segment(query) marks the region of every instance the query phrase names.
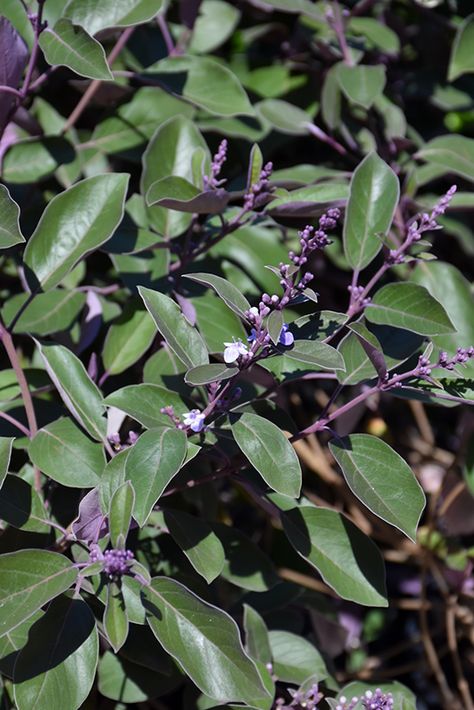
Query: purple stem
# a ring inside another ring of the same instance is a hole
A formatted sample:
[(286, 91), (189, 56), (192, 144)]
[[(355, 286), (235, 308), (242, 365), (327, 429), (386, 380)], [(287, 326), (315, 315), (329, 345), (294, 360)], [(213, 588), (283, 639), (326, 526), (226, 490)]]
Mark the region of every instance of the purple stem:
[(176, 54), (176, 49), (172, 37), (165, 19), (163, 15), (160, 12), (157, 17), (157, 23), (159, 27), (163, 37), (167, 50), (169, 56)]
[(29, 438), (31, 437), (31, 433), (30, 433), (29, 429), (16, 419), (7, 413), (0, 410), (0, 418), (2, 418), (10, 423), (23, 433)]
[(308, 123), (306, 125), (310, 133), (322, 142), (324, 142), (335, 150), (341, 155), (346, 155), (347, 151), (340, 143), (327, 134), (321, 129), (313, 123)]
[(39, 37), (44, 28), (42, 19), (43, 13), (43, 9), (45, 0), (37, 0), (38, 6), (38, 13), (34, 21), (34, 41), (29, 63), (23, 85), (20, 93), (23, 101), (25, 99), (29, 91), (32, 78), (36, 66), (39, 50)]

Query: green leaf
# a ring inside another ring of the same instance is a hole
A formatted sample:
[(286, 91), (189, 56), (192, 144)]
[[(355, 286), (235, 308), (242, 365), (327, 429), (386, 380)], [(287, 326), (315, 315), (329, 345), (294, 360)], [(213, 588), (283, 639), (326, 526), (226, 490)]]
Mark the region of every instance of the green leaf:
[(48, 27), (40, 34), (39, 43), (48, 64), (66, 66), (77, 74), (87, 78), (99, 80), (113, 80), (113, 76), (108, 66), (104, 50), (101, 44), (87, 33), (82, 27), (74, 25), (67, 19), (62, 18), (52, 28)]
[(184, 378), (186, 383), (192, 385), (197, 386), (229, 379), (235, 376), (239, 371), (239, 369), (235, 367), (229, 367), (224, 363), (213, 363), (211, 364), (198, 366), (187, 371)]
[(338, 700), (343, 696), (350, 699), (355, 696), (362, 697), (367, 690), (375, 691), (378, 687), (385, 693), (391, 692), (393, 698), (393, 707), (399, 710), (416, 710), (417, 704), (415, 694), (405, 686), (397, 681), (386, 683), (368, 684), (361, 681), (353, 681), (343, 687), (338, 694)]
[(60, 418), (45, 427), (40, 429), (29, 445), (29, 455), (33, 463), (49, 477), (65, 486), (76, 488), (92, 488), (99, 484), (105, 461), (104, 452), (102, 446), (93, 442), (68, 418)]
[(234, 339), (239, 339), (246, 340), (247, 334), (243, 327), (240, 319), (232, 312), (228, 308), (224, 302), (213, 293), (210, 290), (201, 295), (190, 299), (191, 303), (195, 310), (196, 314), (196, 322), (203, 339), (209, 351), (213, 353), (222, 353), (225, 342), (229, 342)]
[(455, 329), (443, 307), (424, 287), (411, 283), (394, 283), (388, 284), (377, 291), (365, 312), (367, 320), (373, 323), (391, 325), (418, 333), (422, 335), (439, 335), (453, 332)]
[(250, 539), (235, 527), (231, 527), (224, 524), (213, 523), (212, 527), (224, 547), (225, 561), (221, 574), (224, 579), (241, 588), (257, 592), (263, 592), (274, 586), (279, 580), (274, 566), (270, 558)]
[(206, 346), (200, 334), (187, 320), (176, 303), (170, 298), (163, 294), (144, 287), (139, 287), (138, 290), (158, 329), (171, 349), (182, 362), (186, 364), (189, 368), (208, 363), (209, 359)]
[(77, 576), (77, 570), (72, 565), (71, 561), (62, 555), (44, 550), (37, 549), (33, 550), (22, 550), (0, 556), (0, 637), (26, 620), (46, 603), (66, 590), (73, 584)]
[(162, 427), (158, 429), (152, 429), (142, 434), (131, 450), (126, 460), (125, 469), (126, 478), (132, 482), (136, 496), (134, 510), (134, 517), (140, 526), (144, 525), (153, 507), (158, 500), (168, 484), (180, 469), (186, 456), (186, 434), (181, 430)]
[(346, 182), (332, 180), (330, 181), (304, 187), (300, 187), (294, 190), (287, 191), (280, 188), (275, 191), (275, 199), (271, 200), (264, 210), (276, 218), (285, 217), (291, 217), (295, 218), (320, 216), (323, 211), (332, 206), (344, 206), (349, 194), (349, 188)]
[(285, 533), (298, 554), (305, 559), (318, 570), (325, 582), (343, 598), (363, 605), (381, 607), (387, 606), (384, 564), (380, 553), (374, 543), (343, 515), (332, 510), (324, 508), (303, 506), (281, 514)]
[[(37, 294), (29, 305), (24, 310), (14, 327), (13, 332), (18, 333), (32, 333), (40, 336), (44, 336), (69, 329), (77, 318), (86, 301), (86, 293), (68, 291), (64, 289), (54, 289), (46, 293)], [(2, 310), (2, 316), (7, 327), (16, 315), (28, 298), (28, 294), (24, 293), (13, 296), (8, 300)]]
[(19, 220), (20, 210), (18, 205), (12, 198), (6, 186), (0, 184), (0, 249), (4, 249), (26, 241), (21, 231)]
[(137, 385), (130, 385), (114, 392), (103, 401), (107, 405), (117, 407), (138, 421), (145, 427), (150, 429), (162, 425), (169, 425), (170, 419), (166, 414), (162, 414), (160, 410), (165, 407), (172, 406), (178, 416), (189, 410), (191, 404), (185, 402), (181, 396), (172, 390), (153, 384), (141, 384)]
[(273, 671), (280, 681), (301, 684), (308, 678), (314, 676), (316, 681), (322, 680), (328, 676), (328, 672), (322, 656), (312, 644), (304, 638), (293, 633), (285, 631), (269, 631), (269, 639), (273, 660)]
[(135, 501), (135, 493), (132, 485), (130, 481), (126, 481), (115, 490), (110, 503), (109, 522), (110, 539), (113, 548), (118, 549), (125, 549), (125, 543), (129, 531), (131, 519)]
[(180, 212), (198, 214), (218, 214), (223, 212), (230, 198), (230, 194), (223, 189), (201, 191), (190, 182), (181, 177), (175, 176), (169, 176), (154, 182), (150, 187), (146, 195), (146, 202), (148, 206), (159, 206)]
[(232, 34), (239, 20), (240, 14), (239, 10), (231, 3), (220, 0), (205, 0), (200, 4), (199, 13), (193, 27), (189, 51), (198, 54), (202, 54), (211, 53), (225, 42)]
[(25, 249), (24, 262), (29, 271), (28, 276), (31, 287), (36, 289), (39, 284), (45, 291), (58, 285), (70, 270), (86, 256), (109, 239), (123, 218), (125, 196), (129, 178), (127, 174), (111, 173), (87, 178), (53, 198), (46, 208), (38, 224)]
[[(145, 196), (153, 183), (170, 176), (182, 177), (188, 181), (194, 183), (192, 156), (199, 147), (205, 151), (206, 158), (204, 168), (206, 173), (209, 159), (209, 152), (207, 145), (198, 129), (190, 119), (183, 115), (177, 115), (162, 124), (155, 132), (143, 156), (143, 169), (141, 181), (141, 193)], [(152, 226), (161, 234), (168, 237), (175, 237), (182, 233), (190, 225), (192, 216), (186, 213), (169, 210), (163, 207), (155, 206), (148, 208)]]
[(386, 53), (395, 54), (399, 52), (400, 48), (400, 41), (398, 35), (392, 30), (378, 19), (367, 17), (351, 17), (348, 23), (348, 30), (364, 37), (369, 40), (370, 44)]
[(284, 357), (288, 359), (323, 369), (332, 370), (340, 370), (344, 369), (344, 363), (340, 355), (337, 350), (323, 342), (308, 340), (296, 340), (293, 347), (284, 351)]
[(474, 72), (474, 59), (472, 49), (474, 45), (474, 14), (471, 14), (461, 23), (456, 33), (456, 37), (452, 46), (448, 72), (448, 81), (452, 82), (460, 76), (466, 73), (470, 73)]
[(351, 66), (341, 62), (338, 66), (337, 75), (340, 87), (343, 92), (349, 101), (359, 105), (368, 110), (377, 98), (382, 94), (386, 81), (386, 73), (384, 65), (368, 66), (361, 65)]
[(60, 708), (74, 710), (82, 706), (90, 692), (95, 676), (99, 651), (98, 634), (94, 617), (88, 605), (84, 601), (63, 596), (52, 602), (43, 616), (31, 627), (26, 645), (21, 649), (14, 667), (14, 696), (18, 710), (29, 710), (35, 706), (55, 710)]
[(259, 146), (255, 143), (252, 147), (250, 152), (246, 188), (248, 191), (252, 185), (258, 182), (262, 169), (264, 165), (264, 161), (262, 152)]
[[(433, 341), (437, 347), (448, 352), (451, 357), (455, 354), (457, 347), (470, 347), (474, 342), (474, 320), (472, 316), (474, 305), (474, 299), (469, 282), (455, 266), (441, 261), (418, 264), (413, 272), (412, 277), (414, 281), (427, 289), (433, 298), (440, 302), (446, 311), (456, 331), (445, 335), (434, 336)], [(474, 377), (474, 363), (472, 360), (459, 368), (466, 377)]]
[(248, 655), (255, 660), (265, 664), (271, 663), (272, 655), (270, 646), (268, 630), (263, 619), (257, 611), (247, 604), (244, 604), (244, 613), (243, 622), (246, 642), (245, 647)]
[(417, 528), (425, 503), (425, 496), (411, 469), (401, 456), (382, 440), (374, 436), (363, 434), (355, 434), (340, 440), (333, 439), (328, 446), (337, 461), (352, 492), (376, 515), (403, 532), (415, 542)]
[(44, 361), (48, 373), (65, 405), (73, 416), (93, 438), (102, 441), (106, 434), (106, 421), (103, 416), (105, 408), (103, 404), (102, 396), (98, 388), (89, 376), (82, 362), (67, 348), (58, 344), (51, 344), (34, 340)]
[(268, 333), (273, 344), (278, 345), (280, 335), (283, 327), (284, 321), (283, 312), (280, 310), (275, 310), (270, 313), (267, 319), (267, 327)]
[(71, 163), (76, 159), (75, 150), (69, 141), (62, 137), (56, 136), (42, 136), (23, 139), (15, 143), (9, 147), (4, 156), (2, 164), (2, 179), (13, 184), (25, 184), (39, 181), (50, 176), (61, 165)]
[(178, 582), (165, 577), (152, 579), (151, 585), (143, 589), (143, 600), (149, 614), (147, 621), (162, 646), (176, 659), (187, 674), (203, 693), (221, 702), (236, 701), (267, 708), (272, 705), (272, 697), (266, 690), (255, 666), (243, 649), (237, 626), (231, 617), (216, 607), (202, 600)]
[(51, 531), (51, 527), (45, 522), (47, 516), (42, 499), (38, 492), (34, 490), (30, 484), (19, 476), (10, 474), (5, 479), (3, 485), (0, 490), (0, 520), (1, 520), (16, 528), (26, 531), (47, 534)]
[(138, 703), (153, 699), (160, 695), (165, 694), (175, 689), (182, 680), (182, 676), (174, 667), (173, 672), (167, 674), (158, 672), (154, 669), (135, 663), (123, 657), (123, 648), (119, 656), (107, 650), (99, 661), (98, 676), (98, 688), (100, 693), (106, 697), (121, 703)]
[(311, 116), (298, 107), (288, 102), (278, 99), (268, 99), (258, 103), (255, 107), (258, 115), (268, 122), (275, 129), (283, 133), (290, 135), (304, 135), (309, 134), (308, 125), (312, 124)]
[(222, 64), (210, 58), (194, 57), (189, 65), (188, 75), (183, 90), (183, 96), (196, 105), (213, 114), (224, 116), (247, 115), (254, 116), (254, 111), (246, 93), (238, 79), (232, 71)]
[(297, 456), (292, 446), (281, 430), (276, 425), (260, 416), (252, 413), (244, 413), (232, 426), (232, 432), (238, 446), (265, 481), (273, 490), (294, 498), (298, 497), (300, 493), (302, 477), (300, 464)]
[(474, 181), (474, 139), (459, 135), (445, 135), (433, 139), (427, 143), (416, 153), (415, 157), (423, 160), (435, 166), (439, 166), (440, 170), (464, 177), (472, 182)]
[(224, 549), (217, 535), (205, 521), (182, 511), (166, 509), (164, 513), (164, 520), (170, 534), (189, 560), (196, 571), (210, 584), (222, 571), (225, 559)]
[(127, 638), (129, 630), (129, 624), (123, 596), (120, 586), (114, 582), (107, 585), (107, 599), (103, 622), (105, 631), (108, 639), (115, 653), (119, 651), (125, 642)]
[(213, 289), (217, 294), (226, 304), (233, 311), (239, 316), (243, 318), (246, 311), (250, 308), (250, 304), (246, 298), (239, 289), (234, 286), (231, 282), (217, 275), (198, 272), (197, 273), (185, 274), (182, 277), (190, 279)]
[(387, 164), (375, 153), (370, 153), (359, 165), (354, 172), (351, 180), (349, 201), (347, 207), (343, 231), (344, 252), (348, 262), (355, 269), (361, 270), (371, 263), (382, 247), (381, 235), (385, 235), (390, 227), (399, 197), (399, 182), (395, 174)]
[(125, 27), (144, 23), (152, 19), (162, 8), (163, 0), (100, 0), (100, 9), (93, 0), (70, 0), (63, 14), (75, 24), (82, 25), (92, 36), (103, 29), (114, 27)]
[(191, 119), (195, 111), (194, 107), (175, 97), (158, 87), (142, 87), (135, 92), (132, 99), (118, 108), (116, 114), (105, 119), (96, 125), (88, 144), (107, 153), (113, 153), (128, 150), (142, 144), (150, 139), (158, 126), (167, 120), (179, 114)]
[(28, 633), (32, 625), (42, 616), (44, 612), (39, 610), (26, 621), (18, 626), (16, 628), (0, 638), (0, 672), (9, 678), (13, 678), (14, 665), (18, 656), (19, 652), (25, 645), (28, 639)]
[(102, 355), (104, 366), (107, 372), (113, 375), (122, 373), (138, 361), (151, 345), (156, 334), (155, 324), (148, 311), (134, 301), (126, 305), (122, 314), (109, 328), (104, 344)]
[(0, 489), (2, 486), (8, 471), (14, 438), (12, 437), (0, 437)]

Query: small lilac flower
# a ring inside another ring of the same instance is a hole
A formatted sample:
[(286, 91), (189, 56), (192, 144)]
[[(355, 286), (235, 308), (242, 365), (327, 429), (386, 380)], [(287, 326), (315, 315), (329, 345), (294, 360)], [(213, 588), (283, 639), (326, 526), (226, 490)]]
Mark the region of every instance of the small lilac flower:
[(239, 357), (248, 354), (248, 348), (240, 339), (236, 340), (234, 338), (233, 342), (224, 342), (225, 348), (223, 356), (226, 363), (229, 364), (237, 361)]
[(293, 334), (289, 330), (289, 324), (284, 323), (280, 332), (278, 344), (288, 347), (294, 344), (294, 338)]
[(250, 334), (247, 338), (248, 343), (249, 342), (253, 342), (256, 340), (257, 334), (256, 329), (254, 328), (252, 328)]
[(205, 415), (197, 409), (194, 409), (189, 412), (183, 414), (183, 423), (187, 426), (189, 426), (192, 431), (197, 432), (201, 432), (204, 426)]
[(392, 710), (394, 706), (393, 695), (389, 692), (385, 694), (379, 687), (373, 692), (369, 690), (365, 692), (363, 697), (361, 699), (363, 710)]

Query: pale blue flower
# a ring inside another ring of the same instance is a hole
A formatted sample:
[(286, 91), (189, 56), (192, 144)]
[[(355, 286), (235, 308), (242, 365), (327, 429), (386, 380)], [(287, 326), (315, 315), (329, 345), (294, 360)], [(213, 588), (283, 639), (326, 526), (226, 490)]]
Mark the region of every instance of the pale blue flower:
[(225, 348), (223, 355), (224, 361), (228, 364), (237, 361), (239, 357), (248, 353), (248, 348), (240, 339), (236, 340), (234, 338), (233, 342), (224, 342)]
[(189, 412), (183, 414), (183, 422), (185, 425), (190, 427), (192, 431), (197, 432), (201, 432), (204, 426), (205, 415), (201, 413), (198, 409), (194, 409)]

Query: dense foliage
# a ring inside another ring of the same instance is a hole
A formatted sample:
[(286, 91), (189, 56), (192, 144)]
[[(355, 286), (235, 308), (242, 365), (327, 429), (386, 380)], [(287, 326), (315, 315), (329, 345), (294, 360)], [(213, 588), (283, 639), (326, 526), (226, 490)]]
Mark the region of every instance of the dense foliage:
[(468, 222), (474, 203), (474, 19), (467, 0), (3, 0), (0, 4), (0, 149), (0, 693), (2, 709), (66, 710), (129, 707), (198, 710), (213, 708), (372, 710), (472, 709), (474, 669), (474, 415), (473, 235)]

